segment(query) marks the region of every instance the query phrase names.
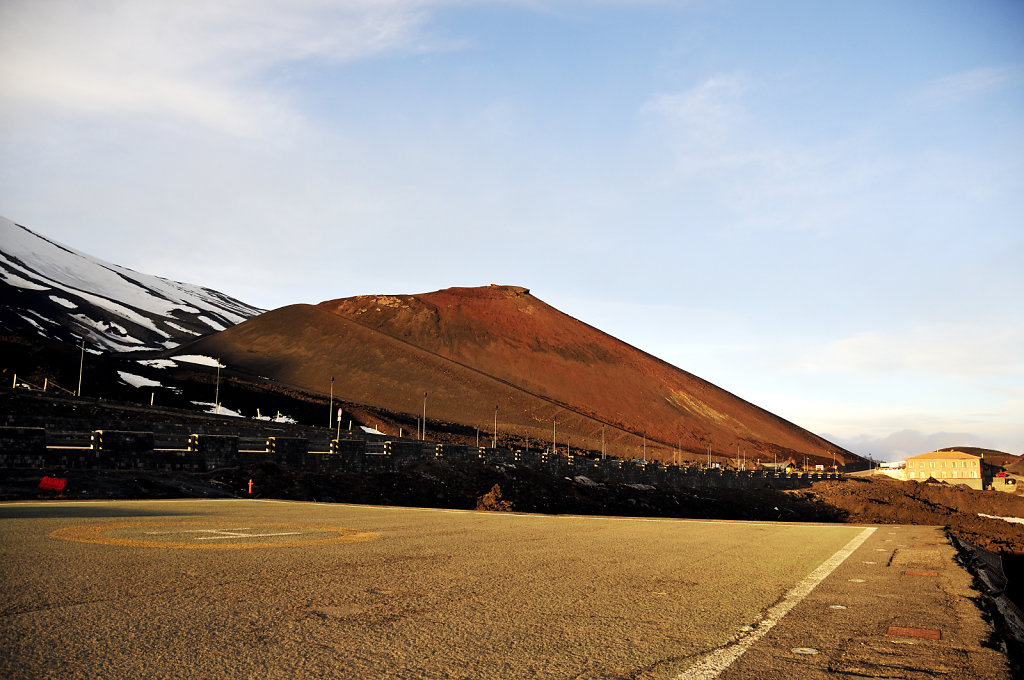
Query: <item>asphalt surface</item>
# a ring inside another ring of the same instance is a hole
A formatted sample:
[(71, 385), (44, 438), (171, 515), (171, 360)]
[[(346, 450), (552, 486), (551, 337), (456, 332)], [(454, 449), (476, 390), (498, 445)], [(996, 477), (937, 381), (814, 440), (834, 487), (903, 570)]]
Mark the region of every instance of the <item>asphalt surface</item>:
[[(974, 601), (969, 577), (952, 559), (953, 551), (939, 529), (521, 515), (280, 502), (223, 500), (0, 504), (0, 676), (8, 678), (706, 678), (903, 677), (1010, 678), (1003, 654), (984, 646), (991, 631)], [(887, 635), (890, 626), (938, 630), (940, 640)]]

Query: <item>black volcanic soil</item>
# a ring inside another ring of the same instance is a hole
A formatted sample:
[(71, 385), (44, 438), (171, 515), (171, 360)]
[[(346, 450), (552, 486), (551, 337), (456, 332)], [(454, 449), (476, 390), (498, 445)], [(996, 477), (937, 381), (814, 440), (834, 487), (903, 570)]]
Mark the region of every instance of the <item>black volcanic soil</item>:
[(946, 525), (951, 534), (996, 553), (1024, 555), (1024, 526), (977, 515), (982, 514), (1024, 517), (1024, 497), (998, 492), (982, 492), (949, 485), (894, 481), (884, 478), (854, 478), (839, 482), (820, 482), (807, 489), (795, 491), (707, 489), (671, 491), (640, 485), (598, 485), (585, 478), (560, 478), (523, 467), (426, 459), (398, 472), (317, 474), (298, 472), (269, 461), (249, 468), (229, 468), (197, 475), (126, 471), (49, 471), (68, 480), (68, 487), (62, 495), (37, 489), (41, 474), (29, 471), (0, 471), (0, 500), (60, 499), (109, 499), (246, 497), (248, 480), (254, 480), (254, 497), (329, 502), (564, 514), (896, 524)]

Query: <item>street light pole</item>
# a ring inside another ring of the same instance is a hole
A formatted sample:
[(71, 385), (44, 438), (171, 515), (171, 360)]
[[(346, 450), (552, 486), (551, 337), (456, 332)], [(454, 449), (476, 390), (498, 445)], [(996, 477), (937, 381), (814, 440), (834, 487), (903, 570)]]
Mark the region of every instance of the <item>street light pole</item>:
[(604, 460), (606, 456), (605, 455), (605, 424), (602, 424), (602, 460)]
[(215, 394), (215, 410), (218, 415), (220, 410), (219, 395), (219, 380), (221, 364), (218, 356), (217, 360), (217, 372)]
[(496, 437), (497, 433), (496, 420), (498, 410), (498, 406), (496, 404), (494, 414), (494, 434), (492, 440), (492, 448), (496, 449)]
[(328, 427), (331, 428), (331, 423), (333, 416), (333, 387), (335, 378), (331, 375), (330, 384), (330, 395), (329, 408)]
[(81, 343), (80, 371), (76, 396), (81, 396), (81, 389), (82, 379), (84, 364), (84, 338), (82, 338)]
[(552, 454), (556, 454), (556, 424), (557, 420), (553, 417), (553, 425), (552, 448)]

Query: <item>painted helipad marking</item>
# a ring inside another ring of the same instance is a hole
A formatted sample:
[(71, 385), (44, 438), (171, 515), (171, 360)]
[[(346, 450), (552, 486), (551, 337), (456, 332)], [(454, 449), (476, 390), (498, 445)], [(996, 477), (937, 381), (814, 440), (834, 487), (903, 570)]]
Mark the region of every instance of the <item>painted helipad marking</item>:
[(866, 527), (842, 548), (798, 583), (777, 603), (768, 610), (764, 619), (757, 623), (753, 631), (743, 635), (737, 640), (713, 651), (706, 655), (695, 665), (677, 676), (674, 680), (713, 680), (744, 654), (746, 650), (762, 638), (787, 614), (837, 568), (876, 531), (876, 527)]
[(247, 538), (277, 536), (288, 535), (301, 535), (302, 532), (279, 532), (250, 534), (238, 533), (242, 531), (251, 531), (251, 527), (241, 527), (243, 528), (223, 529), (198, 529), (144, 532), (147, 535), (166, 535), (179, 534), (200, 533), (211, 534), (204, 536), (196, 537), (196, 540), (208, 540), (220, 538)]
[(77, 542), (119, 546), (194, 549), (242, 549), (311, 546), (372, 541), (380, 538), (380, 534), (341, 527), (279, 523), (254, 523), (241, 527), (214, 522), (190, 521), (166, 522), (144, 522), (121, 522), (65, 527), (51, 532), (50, 537)]

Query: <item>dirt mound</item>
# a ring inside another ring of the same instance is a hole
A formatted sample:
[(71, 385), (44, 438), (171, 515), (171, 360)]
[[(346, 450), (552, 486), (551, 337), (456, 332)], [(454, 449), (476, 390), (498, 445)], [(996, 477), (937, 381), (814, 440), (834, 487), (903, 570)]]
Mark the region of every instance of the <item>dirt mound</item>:
[(326, 392), (333, 375), (336, 398), (382, 409), (412, 421), (425, 410), (432, 435), (442, 422), (490, 437), (496, 425), (499, 442), (516, 448), (557, 439), (560, 447), (600, 452), (603, 437), (609, 456), (671, 461), (680, 447), (686, 459), (704, 459), (708, 445), (721, 463), (745, 454), (747, 460), (804, 460), (827, 464), (859, 461), (859, 457), (714, 385), (639, 350), (553, 308), (519, 287), (494, 286), (478, 288), (453, 288), (420, 295), (373, 295), (277, 309), (174, 351), (222, 357), (229, 366), (311, 391)]
[(478, 501), (475, 509), (479, 511), (507, 512), (512, 510), (512, 503), (502, 499), (500, 485), (496, 484), (487, 493), (480, 497)]
[(911, 524), (948, 526), (951, 533), (989, 551), (997, 553), (1024, 553), (1024, 525), (979, 516), (983, 514), (998, 517), (1024, 517), (1024, 497), (1013, 494), (977, 491), (963, 486), (935, 483), (902, 482), (885, 478), (858, 479), (854, 478), (840, 482), (823, 482), (815, 484), (810, 491), (794, 492), (845, 513), (845, 521), (887, 524)]

